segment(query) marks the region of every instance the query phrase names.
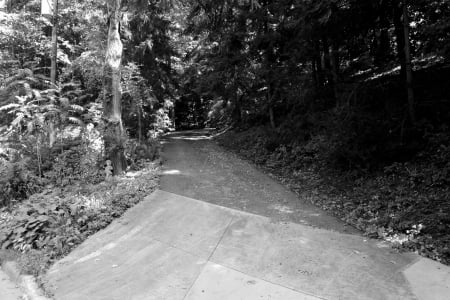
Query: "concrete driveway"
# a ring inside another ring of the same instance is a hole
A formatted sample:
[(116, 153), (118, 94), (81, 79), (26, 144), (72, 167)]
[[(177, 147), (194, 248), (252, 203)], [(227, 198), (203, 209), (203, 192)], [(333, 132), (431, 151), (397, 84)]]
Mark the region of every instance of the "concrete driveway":
[(192, 300), (315, 299), (450, 299), (450, 272), (448, 267), (412, 254), (397, 254), (381, 241), (368, 239), (339, 221), (299, 199), (256, 169), (214, 145), (201, 132), (173, 136), (167, 140), (164, 151), (165, 167), (161, 188), (103, 230), (94, 235), (49, 270), (47, 277), (56, 299), (188, 299)]

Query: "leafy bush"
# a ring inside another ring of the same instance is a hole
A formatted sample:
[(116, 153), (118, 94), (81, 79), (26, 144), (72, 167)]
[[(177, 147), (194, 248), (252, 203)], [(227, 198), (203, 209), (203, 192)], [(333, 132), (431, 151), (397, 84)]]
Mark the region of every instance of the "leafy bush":
[(140, 164), (142, 161), (149, 160), (153, 161), (159, 158), (161, 145), (157, 138), (148, 137), (144, 142), (140, 143), (136, 140), (129, 140), (127, 144), (127, 149), (125, 150), (127, 158), (130, 168), (135, 170), (141, 168)]
[(97, 183), (104, 179), (99, 162), (100, 158), (97, 153), (96, 153), (84, 145), (81, 144), (66, 150), (64, 150), (55, 157), (52, 163), (50, 170), (45, 173), (45, 177), (48, 178), (50, 183), (60, 186), (65, 186), (76, 182), (80, 184), (89, 183)]
[(0, 160), (0, 207), (8, 206), (14, 203), (14, 201), (24, 199), (42, 189), (44, 181), (35, 175), (28, 167), (29, 158), (12, 162), (5, 160)]
[(70, 190), (52, 191), (48, 190), (32, 196), (19, 205), (10, 213), (3, 211), (7, 216), (0, 219), (0, 243), (3, 249), (12, 249), (24, 252), (35, 250), (43, 251), (48, 259), (54, 259), (66, 254), (88, 236), (105, 227), (115, 218), (123, 214), (125, 210), (137, 203), (154, 190), (157, 185), (156, 168), (151, 164), (147, 164), (145, 169), (140, 171), (136, 177), (122, 177), (110, 182), (103, 182), (99, 184), (80, 187)]

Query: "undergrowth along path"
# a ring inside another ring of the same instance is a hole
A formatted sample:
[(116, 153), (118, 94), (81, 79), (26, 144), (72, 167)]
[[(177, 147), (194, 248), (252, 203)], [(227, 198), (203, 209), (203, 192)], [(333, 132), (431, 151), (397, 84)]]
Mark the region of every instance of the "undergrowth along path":
[[(390, 242), (392, 247), (403, 250), (417, 252), (421, 255), (448, 265), (450, 261), (449, 187), (445, 185), (442, 175), (446, 173), (447, 153), (444, 146), (446, 139), (437, 139), (443, 143), (438, 150), (435, 145), (431, 145), (414, 160), (406, 163), (395, 163), (380, 170), (363, 171), (339, 169), (332, 165), (326, 155), (322, 152), (326, 145), (317, 146), (324, 141), (311, 139), (306, 145), (299, 146), (295, 143), (280, 144), (277, 148), (272, 149), (274, 141), (262, 127), (241, 131), (231, 131), (218, 135), (215, 140), (219, 145), (256, 165), (264, 172), (297, 194), (299, 198), (304, 199), (359, 229), (366, 235), (373, 238), (379, 238)], [(410, 169), (415, 171), (411, 174)]]

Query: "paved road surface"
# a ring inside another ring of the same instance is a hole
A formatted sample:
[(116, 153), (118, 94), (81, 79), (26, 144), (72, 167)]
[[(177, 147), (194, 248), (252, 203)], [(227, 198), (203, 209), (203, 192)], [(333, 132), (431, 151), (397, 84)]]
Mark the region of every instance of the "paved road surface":
[(259, 171), (249, 163), (238, 158), (235, 154), (225, 151), (211, 141), (206, 131), (189, 131), (173, 134), (165, 142), (163, 156), (165, 171), (161, 181), (161, 189), (180, 195), (239, 210), (269, 217), (275, 221), (288, 221), (346, 233), (359, 233), (356, 229), (335, 218), (308, 202), (300, 200), (295, 194)]
[(22, 294), (20, 290), (10, 279), (2, 270), (0, 267), (0, 299), (3, 300), (17, 300), (21, 299)]
[(450, 271), (447, 267), (412, 254), (398, 254), (378, 240), (370, 240), (309, 204), (304, 202), (250, 165), (213, 145), (202, 132), (171, 135), (164, 147), (165, 168), (160, 190), (152, 194), (102, 231), (93, 236), (50, 269), (47, 278), (56, 298), (60, 300), (103, 299), (245, 300), (350, 299), (447, 299), (450, 294)]

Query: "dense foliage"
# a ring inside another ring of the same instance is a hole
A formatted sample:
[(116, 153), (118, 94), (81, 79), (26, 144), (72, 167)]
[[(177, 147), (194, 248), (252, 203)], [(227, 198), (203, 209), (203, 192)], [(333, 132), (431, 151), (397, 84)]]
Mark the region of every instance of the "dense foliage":
[[(40, 1), (7, 1), (7, 10), (0, 10), (0, 244), (0, 261), (5, 249), (25, 253), (21, 259), (24, 271), (37, 275), (54, 260), (64, 255), (93, 233), (101, 229), (157, 188), (157, 165), (147, 163), (158, 158), (160, 149), (158, 136), (172, 126), (169, 116), (175, 96), (171, 82), (176, 74), (171, 67), (159, 62), (173, 52), (168, 40), (169, 24), (157, 2), (148, 3), (148, 7), (138, 1), (124, 1), (121, 10), (121, 37), (126, 50), (120, 60), (119, 80), (115, 84), (123, 102), (121, 114), (124, 132), (119, 138), (121, 155), (126, 159), (124, 171), (134, 172), (118, 178), (110, 153), (105, 144), (108, 136), (108, 100), (106, 95), (105, 56), (109, 47), (108, 28), (111, 18), (106, 1), (59, 1), (58, 11), (54, 18), (40, 15)], [(56, 21), (57, 53), (53, 52), (52, 31)], [(137, 33), (144, 22), (148, 32)], [(56, 68), (52, 70), (52, 58), (56, 58)], [(153, 38), (158, 47), (152, 47)], [(157, 75), (166, 72), (166, 78)], [(51, 77), (56, 70), (56, 79)]]
[[(57, 19), (58, 25), (57, 78), (52, 82), (50, 69), (52, 52), (52, 18), (40, 15), (40, 1), (8, 2), (7, 12), (0, 11), (1, 60), (0, 65), (0, 151), (1, 181), (0, 206), (9, 205), (27, 197), (48, 185), (59, 184), (63, 181), (76, 182), (90, 182), (102, 179), (103, 169), (106, 160), (112, 158), (105, 152), (103, 136), (108, 132), (105, 110), (103, 69), (107, 44), (108, 13), (104, 2), (91, 0), (78, 3), (71, 1), (59, 1)], [(120, 137), (121, 151), (131, 165), (146, 152), (144, 157), (153, 158), (157, 156), (158, 146), (154, 141), (158, 134), (173, 125), (169, 117), (175, 95), (172, 81), (176, 74), (170, 64), (173, 45), (169, 44), (170, 22), (156, 2), (141, 3), (137, 2), (124, 2), (123, 7), (121, 32), (125, 49), (122, 59), (120, 87), (122, 98), (124, 135)]]
[[(141, 170), (128, 176), (96, 184), (68, 185), (63, 188), (47, 188), (43, 192), (34, 194), (20, 204), (11, 212), (7, 210), (0, 210), (0, 241), (3, 249), (10, 249), (33, 254), (22, 259), (28, 262), (24, 266), (24, 271), (37, 275), (56, 259), (60, 258), (65, 255), (89, 236), (108, 225), (114, 219), (121, 216), (125, 210), (139, 202), (156, 189), (158, 183), (157, 176), (157, 165), (141, 161)], [(43, 263), (32, 263), (37, 258), (42, 259)]]

